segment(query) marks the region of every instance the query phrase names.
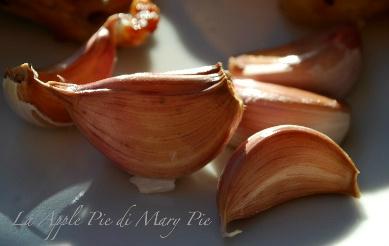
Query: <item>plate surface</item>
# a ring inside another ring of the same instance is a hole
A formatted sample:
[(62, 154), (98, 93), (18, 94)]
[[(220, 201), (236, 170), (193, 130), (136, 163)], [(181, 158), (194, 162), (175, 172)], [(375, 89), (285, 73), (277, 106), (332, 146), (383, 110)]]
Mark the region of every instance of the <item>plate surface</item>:
[[(369, 24), (363, 31), (365, 66), (360, 79), (348, 99), (353, 109), (351, 130), (343, 146), (357, 164), (361, 172), (359, 180), (363, 198), (357, 200), (342, 196), (323, 195), (300, 199), (282, 205), (249, 219), (232, 225), (245, 231), (240, 235), (231, 239), (220, 238), (215, 198), (216, 194), (216, 180), (210, 168), (206, 168), (188, 177), (179, 180), (175, 191), (166, 194), (140, 195), (130, 183), (128, 175), (114, 167), (110, 161), (97, 151), (73, 128), (55, 130), (37, 128), (21, 121), (6, 105), (4, 99), (0, 96), (0, 135), (2, 139), (0, 154), (0, 245), (204, 245), (389, 245), (388, 231), (389, 225), (389, 110), (389, 72), (388, 68), (389, 42), (388, 21), (380, 21)], [(302, 36), (310, 32), (289, 23), (279, 14), (275, 1), (256, 0), (248, 1), (223, 0), (211, 1), (203, 0), (189, 1), (165, 0), (157, 2), (161, 6), (162, 18), (159, 28), (150, 42), (141, 48), (120, 50), (117, 74), (146, 71), (166, 71), (212, 64), (218, 61), (226, 62), (229, 55), (252, 50), (276, 46)], [(0, 49), (0, 71), (28, 61), (37, 66), (43, 66), (55, 63), (75, 51), (79, 47), (75, 44), (56, 42), (43, 28), (4, 13), (0, 13), (1, 44)], [(150, 224), (146, 226), (141, 216), (148, 212), (149, 219), (157, 211), (159, 223), (163, 217), (180, 219), (176, 227)], [(51, 216), (73, 216), (82, 217), (84, 222), (79, 225), (50, 226)], [(109, 217), (116, 223), (109, 226), (99, 225), (100, 220), (95, 219), (88, 225), (89, 219), (98, 217), (100, 213), (104, 223)], [(193, 212), (195, 217), (210, 218), (210, 225), (199, 225), (199, 219), (188, 223)], [(124, 216), (133, 220), (131, 225), (122, 227), (116, 222)], [(15, 226), (14, 222), (20, 213), (18, 222), (31, 218), (31, 226)], [(214, 161), (221, 164), (227, 160), (231, 150), (228, 150)]]

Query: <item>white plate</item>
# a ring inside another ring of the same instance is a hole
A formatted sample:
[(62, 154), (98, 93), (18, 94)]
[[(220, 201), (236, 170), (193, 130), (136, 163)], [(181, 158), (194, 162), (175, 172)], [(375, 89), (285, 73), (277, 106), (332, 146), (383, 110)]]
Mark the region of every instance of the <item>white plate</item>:
[[(174, 192), (155, 195), (140, 195), (129, 182), (127, 174), (114, 167), (110, 161), (97, 151), (73, 128), (56, 130), (37, 128), (21, 121), (0, 98), (0, 135), (2, 139), (0, 153), (0, 245), (11, 245), (188, 245), (326, 245), (330, 244), (355, 245), (389, 245), (388, 231), (389, 225), (389, 116), (388, 112), (389, 98), (388, 64), (389, 50), (389, 22), (382, 21), (370, 24), (362, 33), (365, 47), (364, 70), (360, 80), (348, 100), (353, 108), (352, 126), (348, 137), (343, 146), (355, 161), (362, 172), (359, 179), (363, 198), (356, 200), (348, 197), (327, 195), (310, 197), (290, 202), (233, 225), (244, 230), (243, 234), (231, 239), (224, 239), (220, 237), (215, 199), (216, 191), (216, 181), (206, 169), (178, 181), (177, 188)], [(120, 50), (117, 74), (144, 71), (163, 71), (194, 67), (227, 60), (228, 56), (236, 53), (279, 45), (309, 32), (288, 23), (278, 12), (275, 1), (244, 0), (192, 1), (165, 0), (159, 2), (162, 13), (161, 23), (151, 42), (141, 48)], [(56, 42), (44, 29), (4, 13), (0, 13), (1, 44), (0, 49), (0, 70), (26, 62), (32, 62), (36, 67), (55, 63), (73, 52), (78, 46), (74, 44)], [(70, 216), (79, 205), (83, 205), (83, 216), (90, 217), (90, 212), (99, 210), (115, 220), (121, 217), (129, 206), (134, 205), (132, 219), (137, 220), (146, 210), (151, 214), (158, 211), (160, 216), (181, 218), (180, 222), (170, 235), (164, 239), (159, 235), (166, 235), (173, 228), (142, 224), (127, 227), (88, 225), (84, 223), (78, 226), (62, 226), (53, 241), (44, 241), (49, 229), (47, 222), (39, 223), (52, 213)], [(200, 211), (213, 220), (209, 226), (186, 225), (190, 211)], [(19, 213), (23, 212), (20, 218), (34, 217), (31, 227), (12, 225)], [(227, 153), (218, 158), (219, 163), (227, 160)]]

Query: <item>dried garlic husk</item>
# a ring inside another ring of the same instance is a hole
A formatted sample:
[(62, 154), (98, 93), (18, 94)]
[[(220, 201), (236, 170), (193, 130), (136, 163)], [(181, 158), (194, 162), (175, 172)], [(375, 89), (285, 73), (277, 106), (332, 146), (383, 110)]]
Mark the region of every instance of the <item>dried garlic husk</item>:
[(354, 83), (358, 78), (361, 69), (362, 59), (361, 38), (357, 28), (350, 25), (344, 25), (314, 36), (303, 39), (275, 48), (245, 54), (230, 58), (229, 63), (229, 69), (234, 76), (252, 78), (266, 82), (279, 84), (308, 90), (335, 98), (343, 98), (350, 90)]
[(167, 179), (151, 178), (147, 178), (138, 176), (134, 176), (130, 178), (130, 182), (136, 186), (139, 192), (145, 194), (160, 193), (167, 192), (171, 191), (175, 189), (175, 179)]
[(348, 131), (350, 123), (350, 111), (349, 107), (333, 99), (310, 92), (299, 89), (269, 83), (265, 83), (250, 79), (233, 79), (234, 85), (238, 93), (243, 100), (245, 107), (243, 118), (231, 142), (231, 145), (237, 146), (253, 134), (268, 127), (284, 124), (292, 124), (306, 126), (322, 132), (330, 137), (335, 141), (340, 143)]
[(215, 157), (227, 144), (238, 125), (242, 115), (243, 107), (242, 101), (236, 95), (230, 78), (222, 69), (220, 64), (202, 69), (195, 69), (193, 74), (163, 74), (143, 73), (119, 76), (83, 85), (55, 82), (44, 83), (35, 78), (36, 85), (44, 88), (63, 103), (78, 128), (89, 140), (93, 145), (121, 167), (130, 173), (142, 177), (171, 179), (189, 174), (205, 165)]
[[(37, 73), (32, 72), (28, 64), (23, 64), (17, 67), (7, 70), (3, 80), (3, 86), (5, 95), (14, 111), (24, 119), (36, 125), (56, 127), (72, 125), (72, 121), (69, 115), (57, 98), (52, 96), (44, 87), (40, 87), (35, 83), (30, 81), (39, 76), (39, 80), (44, 82), (61, 80), (63, 82), (69, 82), (77, 84), (83, 84), (103, 79), (112, 76), (113, 71), (116, 60), (116, 46), (134, 46), (142, 44), (153, 29), (155, 29), (159, 19), (158, 12), (148, 17), (149, 21), (143, 21), (137, 24), (134, 20), (147, 18), (145, 17), (133, 16), (129, 14), (116, 14), (109, 17), (105, 23), (88, 41), (80, 50), (67, 59), (51, 67), (43, 69), (38, 69)], [(143, 7), (138, 0), (138, 8)], [(143, 13), (140, 9), (136, 13)]]
[(359, 197), (360, 193), (357, 183), (357, 176), (359, 172), (352, 160), (339, 146), (328, 137), (321, 133), (312, 129), (300, 126), (290, 125), (282, 125), (263, 130), (253, 135), (235, 151), (225, 168), (219, 181), (217, 200), (222, 229), (226, 236), (235, 236), (235, 231), (231, 235), (225, 231), (228, 223), (234, 220), (246, 218), (287, 201), (309, 195), (325, 193), (338, 193)]
[(3, 92), (6, 100), (15, 113), (25, 120), (35, 125), (45, 127), (51, 127), (68, 126), (73, 124), (71, 118), (62, 104), (57, 98), (50, 93), (46, 89), (35, 82), (35, 78), (38, 78), (38, 73), (34, 70), (31, 69), (30, 65), (26, 63), (7, 71), (3, 79)]

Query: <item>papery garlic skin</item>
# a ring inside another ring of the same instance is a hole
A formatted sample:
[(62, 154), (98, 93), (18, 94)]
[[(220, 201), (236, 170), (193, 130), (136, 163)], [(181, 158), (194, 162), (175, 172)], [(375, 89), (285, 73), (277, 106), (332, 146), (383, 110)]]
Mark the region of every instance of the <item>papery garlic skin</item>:
[(43, 87), (35, 80), (38, 80), (38, 73), (28, 64), (23, 64), (18, 67), (7, 70), (3, 79), (3, 92), (7, 102), (14, 111), (17, 114), (26, 121), (38, 126), (47, 127), (60, 127), (73, 125), (69, 115), (61, 102), (44, 87)]
[(18, 92), (18, 86), (20, 86), (8, 77), (3, 79), (3, 89), (5, 98), (7, 102), (15, 113), (19, 116), (26, 121), (35, 125), (43, 127), (54, 126), (62, 127), (74, 125), (71, 123), (64, 123), (56, 122), (51, 119), (45, 115), (38, 109), (32, 104), (23, 101), (19, 99)]
[(359, 197), (360, 193), (357, 182), (357, 176), (359, 172), (352, 160), (339, 146), (328, 137), (321, 133), (312, 129), (300, 126), (290, 125), (282, 125), (265, 129), (253, 135), (236, 150), (227, 164), (219, 181), (217, 198), (220, 217), (223, 231), (225, 231), (228, 223), (235, 220), (249, 217), (287, 201), (309, 195), (327, 193), (338, 193)]
[(346, 96), (359, 76), (362, 66), (362, 47), (360, 34), (356, 27), (349, 25), (345, 25), (330, 30), (326, 32), (274, 48), (240, 55), (235, 57), (231, 57), (229, 61), (229, 69), (233, 76), (251, 78), (266, 82), (289, 86), (307, 90), (340, 99)]
[(165, 179), (147, 178), (138, 176), (134, 176), (130, 178), (130, 182), (135, 185), (140, 193), (147, 194), (162, 193), (171, 191), (175, 189), (175, 179)]
[(57, 82), (39, 83), (63, 102), (76, 125), (92, 144), (127, 172), (141, 177), (170, 179), (180, 177), (191, 173), (201, 168), (214, 158), (225, 146), (229, 142), (241, 119), (243, 110), (243, 103), (237, 95), (229, 77), (219, 64), (204, 70), (212, 72), (208, 74), (198, 74), (200, 70), (195, 70), (195, 74), (162, 74), (144, 73), (119, 76), (83, 85), (70, 84)]
[(236, 146), (245, 141), (248, 137), (257, 132), (266, 128), (283, 124), (292, 124), (306, 126), (322, 132), (332, 138), (335, 142), (340, 143), (347, 133), (350, 125), (350, 111), (349, 107), (333, 99), (323, 96), (311, 92), (285, 86), (261, 82), (251, 79), (233, 79), (234, 86), (245, 105), (244, 115), (240, 124), (230, 144)]
[(47, 127), (60, 127), (73, 125), (72, 121), (66, 110), (60, 101), (55, 97), (48, 93), (46, 89), (38, 85), (34, 80), (38, 79), (45, 82), (54, 80), (69, 81), (80, 84), (102, 79), (111, 76), (116, 60), (116, 49), (110, 34), (106, 28), (102, 28), (96, 32), (82, 48), (70, 57), (62, 62), (54, 66), (36, 71), (28, 64), (26, 63), (12, 69), (8, 69), (3, 79), (3, 90), (5, 97), (13, 100), (8, 100), (10, 107), (15, 110), (16, 108), (16, 113), (29, 122), (38, 126)]

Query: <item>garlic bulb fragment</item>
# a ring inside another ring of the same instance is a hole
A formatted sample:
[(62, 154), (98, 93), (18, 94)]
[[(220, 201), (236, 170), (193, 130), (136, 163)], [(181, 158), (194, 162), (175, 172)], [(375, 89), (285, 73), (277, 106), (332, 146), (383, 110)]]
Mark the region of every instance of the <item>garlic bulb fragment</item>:
[(42, 83), (37, 77), (34, 81), (37, 85), (43, 87), (64, 104), (75, 124), (93, 145), (121, 167), (132, 174), (145, 177), (170, 179), (189, 174), (202, 167), (210, 161), (221, 151), (231, 138), (241, 119), (243, 108), (242, 102), (236, 94), (230, 78), (223, 70), (220, 64), (202, 69), (195, 69), (193, 74), (164, 74), (142, 73), (118, 76), (87, 84), (81, 85), (57, 82)]
[(309, 128), (291, 125), (282, 125), (263, 130), (253, 135), (235, 151), (224, 170), (219, 182), (217, 197), (218, 206), (222, 229), (226, 236), (230, 236), (226, 231), (226, 227), (229, 222), (239, 219), (247, 218), (275, 206), (293, 199), (315, 194), (328, 193), (338, 193), (359, 197), (360, 193), (357, 183), (358, 170), (350, 158), (338, 145), (325, 135)]
[(362, 60), (361, 38), (357, 28), (350, 25), (335, 28), (323, 33), (303, 39), (278, 47), (266, 50), (259, 51), (230, 58), (229, 63), (229, 69), (232, 74), (237, 77), (244, 77), (256, 79), (265, 82), (280, 84), (303, 89), (315, 92), (335, 98), (343, 98), (350, 90), (357, 79), (361, 70)]
[(333, 99), (303, 90), (275, 84), (265, 83), (250, 79), (233, 79), (234, 86), (245, 104), (245, 108), (242, 120), (230, 144), (234, 146), (237, 146), (253, 134), (268, 127), (284, 124), (289, 124), (300, 125), (312, 128), (321, 132), (327, 135), (339, 144), (342, 141), (348, 131), (350, 124), (350, 109), (345, 105)]
[[(77, 84), (83, 84), (103, 79), (112, 76), (113, 71), (116, 60), (116, 46), (135, 46), (143, 43), (151, 31), (155, 30), (159, 19), (159, 10), (153, 5), (156, 12), (149, 13), (148, 9), (137, 9), (134, 17), (129, 14), (117, 14), (110, 16), (103, 26), (96, 32), (80, 50), (67, 59), (54, 66), (44, 69), (40, 69), (36, 72), (32, 72), (28, 64), (23, 64), (7, 71), (3, 80), (4, 93), (14, 111), (24, 119), (36, 125), (56, 127), (72, 125), (72, 120), (61, 103), (44, 88), (31, 81), (38, 77), (40, 81), (44, 82), (61, 80), (63, 82), (71, 82)], [(138, 8), (146, 7), (141, 4), (142, 0), (137, 0), (138, 4), (134, 5)], [(145, 20), (137, 25), (135, 20)], [(145, 16), (139, 17), (142, 12)]]

